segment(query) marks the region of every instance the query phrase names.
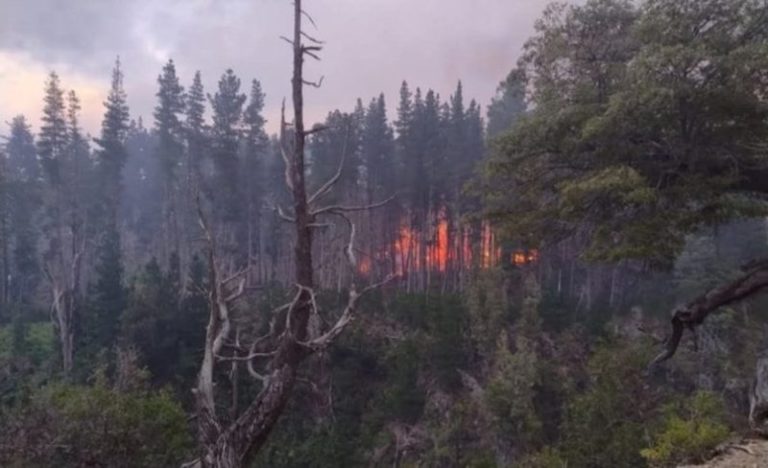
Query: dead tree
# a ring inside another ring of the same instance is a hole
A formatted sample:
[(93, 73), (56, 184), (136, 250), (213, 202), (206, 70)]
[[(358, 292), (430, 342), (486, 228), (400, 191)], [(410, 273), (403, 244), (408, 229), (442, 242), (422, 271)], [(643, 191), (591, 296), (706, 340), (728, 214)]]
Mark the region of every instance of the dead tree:
[(57, 185), (52, 192), (52, 222), (48, 230), (48, 247), (43, 257), (43, 269), (51, 291), (52, 300), (50, 312), (52, 322), (57, 333), (62, 359), (63, 370), (66, 375), (70, 374), (74, 363), (75, 343), (75, 324), (78, 312), (82, 272), (82, 265), (87, 243), (84, 216), (82, 209), (74, 198), (68, 195), (62, 185)]
[(729, 305), (745, 299), (759, 292), (768, 287), (768, 260), (761, 260), (746, 265), (742, 268), (743, 274), (734, 280), (714, 288), (685, 305), (677, 308), (673, 311), (671, 320), (672, 330), (670, 337), (666, 341), (665, 349), (652, 361), (651, 366), (657, 365), (673, 357), (679, 347), (685, 330), (690, 330), (694, 338), (694, 344), (696, 344), (696, 327), (702, 324), (707, 317), (721, 307)]
[(46, 264), (44, 269), (51, 288), (53, 298), (51, 308), (51, 318), (58, 335), (64, 373), (69, 374), (72, 369), (74, 361), (74, 344), (75, 322), (77, 311), (80, 286), (80, 273), (84, 248), (84, 243), (79, 242), (74, 234), (70, 249), (60, 248), (53, 252), (53, 258)]
[[(234, 318), (238, 300), (245, 292), (246, 270), (227, 275), (216, 247), (216, 238), (199, 203), (199, 220), (205, 235), (208, 251), (209, 285), (208, 295), (210, 310), (204, 352), (195, 393), (199, 450), (199, 458), (185, 466), (226, 468), (246, 466), (263, 445), (284, 409), (295, 383), (300, 366), (308, 357), (330, 345), (353, 320), (360, 297), (366, 292), (379, 287), (390, 279), (358, 289), (357, 280), (350, 285), (347, 304), (333, 325), (314, 334), (310, 325), (319, 314), (314, 289), (312, 249), (314, 231), (329, 225), (317, 219), (335, 216), (347, 223), (349, 235), (344, 252), (353, 275), (358, 271), (354, 254), (355, 226), (347, 213), (373, 208), (386, 202), (363, 206), (318, 205), (324, 196), (335, 186), (340, 177), (341, 169), (315, 193), (308, 195), (306, 190), (304, 153), (306, 136), (324, 129), (318, 126), (306, 131), (303, 116), (303, 86), (321, 84), (306, 81), (302, 75), (305, 57), (317, 58), (323, 44), (302, 30), (302, 18), (313, 19), (302, 9), (301, 0), (295, 0), (293, 39), (283, 38), (291, 44), (293, 52), (292, 98), (294, 115), (291, 146), (286, 145), (285, 105), (281, 122), (281, 151), (286, 166), (285, 179), (293, 198), (292, 214), (279, 209), (280, 216), (295, 226), (295, 293), (291, 301), (272, 312), (268, 334), (261, 336), (243, 337), (237, 332)], [(250, 376), (261, 383), (261, 390), (242, 411), (223, 416), (217, 409), (216, 387), (214, 381), (217, 365), (223, 363), (243, 365)]]

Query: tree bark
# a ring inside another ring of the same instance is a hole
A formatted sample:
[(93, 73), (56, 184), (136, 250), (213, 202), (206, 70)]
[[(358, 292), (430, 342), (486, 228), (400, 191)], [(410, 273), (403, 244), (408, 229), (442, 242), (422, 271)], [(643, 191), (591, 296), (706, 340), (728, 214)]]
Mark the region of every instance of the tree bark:
[(673, 311), (671, 320), (672, 332), (666, 343), (664, 351), (652, 361), (651, 366), (655, 366), (673, 357), (679, 346), (686, 327), (693, 332), (697, 326), (701, 325), (708, 316), (718, 308), (732, 304), (747, 298), (768, 287), (768, 260), (761, 260), (747, 265), (743, 267), (744, 274), (732, 281), (714, 288), (685, 305), (677, 308)]

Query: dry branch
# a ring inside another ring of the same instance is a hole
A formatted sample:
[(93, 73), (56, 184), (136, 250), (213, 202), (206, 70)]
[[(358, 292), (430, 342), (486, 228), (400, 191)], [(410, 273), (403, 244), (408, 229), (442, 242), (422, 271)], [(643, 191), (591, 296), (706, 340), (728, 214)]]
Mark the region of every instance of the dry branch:
[(742, 300), (768, 287), (768, 259), (748, 264), (743, 269), (745, 273), (732, 281), (714, 288), (685, 305), (677, 308), (673, 311), (671, 320), (672, 332), (666, 343), (665, 348), (651, 363), (651, 368), (673, 357), (679, 346), (686, 328), (694, 332), (694, 343), (696, 344), (695, 330), (708, 316), (719, 308)]

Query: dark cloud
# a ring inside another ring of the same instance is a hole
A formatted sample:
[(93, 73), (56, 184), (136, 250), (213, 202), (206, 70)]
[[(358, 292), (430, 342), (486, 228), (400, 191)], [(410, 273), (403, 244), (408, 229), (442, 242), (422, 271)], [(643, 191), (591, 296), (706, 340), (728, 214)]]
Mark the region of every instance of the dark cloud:
[[(133, 115), (150, 116), (154, 102), (155, 80), (164, 61), (173, 57), (182, 78), (188, 84), (195, 70), (201, 70), (209, 92), (222, 72), (231, 66), (246, 85), (253, 78), (260, 79), (267, 94), (267, 113), (274, 117), (281, 97), (289, 94), (290, 63), (288, 46), (278, 37), (291, 31), (291, 1), (283, 0), (0, 0), (0, 52), (22, 54), (45, 68), (57, 68), (63, 76), (70, 71), (108, 85), (110, 69), (116, 55), (120, 55), (126, 72), (126, 84)], [(497, 84), (513, 66), (522, 45), (547, 0), (307, 0), (306, 5), (320, 27), (315, 34), (327, 41), (322, 62), (308, 65), (309, 76), (326, 75), (323, 89), (309, 91), (309, 116), (320, 119), (331, 108), (350, 108), (358, 96), (366, 99), (384, 91), (392, 110), (401, 80), (406, 79), (414, 86), (432, 87), (446, 97), (462, 78), (467, 95), (487, 104)], [(39, 103), (40, 95), (28, 97)], [(102, 109), (84, 109), (99, 114)], [(0, 75), (0, 96), (4, 80)], [(3, 108), (1, 118), (9, 117)]]

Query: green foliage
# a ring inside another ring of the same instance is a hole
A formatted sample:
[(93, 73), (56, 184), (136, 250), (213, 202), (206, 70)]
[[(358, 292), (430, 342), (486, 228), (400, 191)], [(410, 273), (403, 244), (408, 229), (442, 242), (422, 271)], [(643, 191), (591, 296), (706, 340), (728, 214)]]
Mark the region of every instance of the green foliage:
[(540, 438), (541, 424), (534, 407), (535, 386), (539, 383), (538, 359), (531, 342), (526, 337), (517, 337), (516, 342), (516, 352), (510, 352), (506, 333), (502, 332), (499, 336), (494, 361), (494, 369), (486, 391), (487, 403), (493, 415), (497, 433), (502, 434), (507, 441), (520, 448), (527, 448)]
[(387, 374), (387, 387), (383, 394), (382, 411), (389, 416), (406, 423), (416, 421), (421, 414), (425, 403), (425, 391), (419, 386), (420, 354), (417, 338), (410, 338), (389, 350), (385, 359)]
[(6, 419), (0, 459), (5, 466), (31, 467), (44, 466), (74, 467), (92, 465), (116, 467), (155, 466), (177, 466), (190, 454), (191, 439), (187, 430), (186, 416), (180, 407), (167, 392), (151, 393), (136, 392), (124, 393), (108, 387), (100, 380), (92, 386), (54, 384), (38, 390), (29, 404), (14, 411)]
[(646, 447), (645, 434), (650, 428), (657, 397), (649, 390), (645, 377), (645, 369), (652, 355), (649, 347), (635, 343), (605, 343), (595, 351), (589, 362), (589, 386), (586, 391), (573, 397), (568, 405), (566, 419), (562, 428), (563, 440), (561, 446), (563, 459), (568, 460), (568, 466), (579, 467), (615, 466), (630, 467), (645, 466), (639, 451)]
[(667, 405), (664, 409), (664, 414), (660, 432), (655, 434), (653, 444), (649, 447), (641, 451), (642, 456), (653, 466), (673, 466), (682, 462), (690, 462), (699, 463), (705, 460), (712, 450), (728, 436), (730, 432), (728, 428), (724, 423), (725, 411), (722, 400), (716, 395), (710, 392), (700, 391), (676, 404)]
[(495, 154), (485, 169), (486, 212), (500, 222), (505, 235), (535, 245), (556, 241), (588, 229), (590, 257), (603, 260), (642, 259), (668, 267), (684, 245), (685, 236), (701, 227), (740, 217), (763, 216), (766, 204), (753, 194), (766, 191), (761, 163), (768, 131), (767, 111), (761, 98), (768, 91), (765, 80), (755, 79), (755, 73), (768, 67), (767, 30), (758, 24), (760, 2), (749, 0), (726, 1), (648, 0), (637, 6), (626, 0), (591, 0), (582, 5), (550, 7), (541, 18), (520, 62), (535, 108), (498, 143)]
[(104, 233), (98, 249), (98, 258), (96, 268), (96, 280), (90, 287), (80, 327), (81, 333), (78, 334), (79, 346), (87, 356), (91, 357), (104, 350), (109, 350), (115, 345), (120, 325), (120, 318), (124, 311), (127, 304), (127, 292), (123, 281), (124, 271), (122, 259), (120, 236), (115, 226), (109, 226)]
[(471, 336), (478, 353), (484, 358), (492, 355), (496, 347), (498, 334), (508, 314), (508, 302), (503, 279), (504, 272), (494, 268), (493, 270), (479, 270), (474, 273), (465, 295), (469, 317), (469, 326)]

